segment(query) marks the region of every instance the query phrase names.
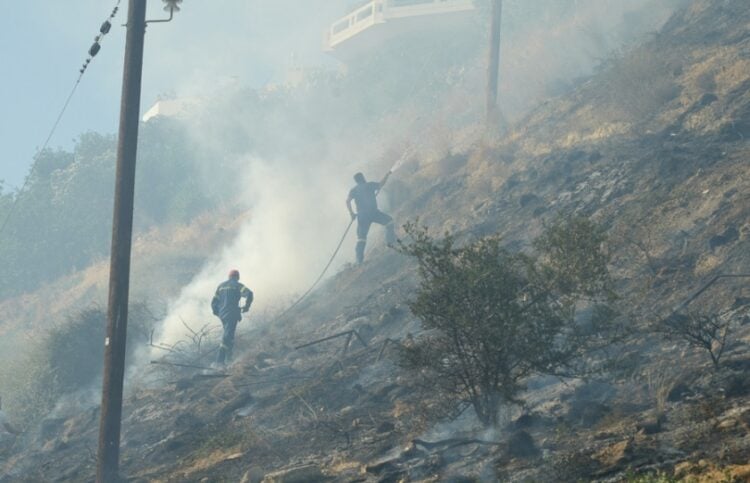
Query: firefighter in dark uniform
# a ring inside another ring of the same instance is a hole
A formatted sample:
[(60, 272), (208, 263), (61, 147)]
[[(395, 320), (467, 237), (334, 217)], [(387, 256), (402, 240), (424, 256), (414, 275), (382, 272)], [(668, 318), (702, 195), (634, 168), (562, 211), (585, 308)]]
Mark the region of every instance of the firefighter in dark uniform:
[[(378, 209), (376, 197), (387, 181), (391, 173), (390, 171), (380, 182), (367, 182), (363, 174), (359, 173), (353, 175), (357, 185), (350, 190), (346, 203), (352, 219), (356, 218), (358, 223), (357, 228), (356, 261), (361, 264), (364, 259), (364, 254), (367, 236), (372, 223), (384, 225), (386, 230), (386, 244), (393, 245), (396, 241), (395, 230), (392, 218)], [(355, 203), (357, 210), (356, 214), (352, 209), (352, 199)]]
[[(228, 280), (219, 285), (213, 298), (211, 304), (213, 314), (219, 317), (223, 326), (223, 335), (216, 362), (221, 365), (225, 365), (231, 358), (236, 328), (238, 323), (242, 319), (241, 312), (246, 313), (249, 309), (253, 301), (253, 292), (239, 282), (240, 275), (237, 270), (230, 270)], [(245, 301), (241, 309), (239, 303), (243, 297)]]

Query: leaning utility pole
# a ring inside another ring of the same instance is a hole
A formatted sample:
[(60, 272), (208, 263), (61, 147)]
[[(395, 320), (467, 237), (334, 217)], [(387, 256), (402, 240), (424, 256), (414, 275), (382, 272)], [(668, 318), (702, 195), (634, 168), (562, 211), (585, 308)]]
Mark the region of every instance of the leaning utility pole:
[(133, 217), (135, 172), (141, 91), (142, 69), (146, 20), (146, 0), (129, 0), (119, 134), (118, 141), (109, 289), (104, 369), (96, 479), (96, 483), (111, 483), (119, 481), (119, 455), (124, 371), (125, 363), (129, 286)]
[(499, 75), (502, 13), (502, 0), (492, 0), (491, 18), (490, 41), (488, 63), (488, 73), (486, 107), (486, 119), (488, 127), (494, 124), (498, 121), (498, 93)]

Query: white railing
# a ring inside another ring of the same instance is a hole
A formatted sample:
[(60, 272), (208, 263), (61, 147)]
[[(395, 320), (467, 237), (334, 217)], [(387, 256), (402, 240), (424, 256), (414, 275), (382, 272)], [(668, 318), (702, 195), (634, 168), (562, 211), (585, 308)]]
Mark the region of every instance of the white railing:
[(334, 23), (331, 27), (327, 37), (327, 46), (331, 48), (342, 41), (351, 37), (382, 20), (382, 14), (385, 4), (385, 0), (374, 0), (356, 10)]
[(325, 43), (328, 50), (332, 49), (338, 44), (352, 37), (374, 25), (385, 21), (390, 18), (398, 18), (439, 13), (448, 13), (465, 11), (474, 9), (474, 0), (373, 0), (333, 23), (326, 35)]

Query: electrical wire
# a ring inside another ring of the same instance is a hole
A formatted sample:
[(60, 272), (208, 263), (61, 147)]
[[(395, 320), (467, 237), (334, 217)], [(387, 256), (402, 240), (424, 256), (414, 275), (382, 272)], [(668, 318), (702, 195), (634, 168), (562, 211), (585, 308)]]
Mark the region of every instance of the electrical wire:
[[(98, 34), (88, 52), (88, 56), (79, 70), (79, 74), (57, 117), (40, 150), (38, 150), (37, 155), (44, 152), (47, 148), (63, 117), (89, 65), (100, 49), (100, 41), (109, 32), (112, 25), (112, 20), (116, 17), (121, 0), (117, 1), (110, 15), (102, 24)], [(35, 162), (32, 166), (21, 187), (18, 191), (0, 227), (0, 237), (8, 225), (8, 224), (16, 208), (23, 193), (32, 177), (36, 165)]]

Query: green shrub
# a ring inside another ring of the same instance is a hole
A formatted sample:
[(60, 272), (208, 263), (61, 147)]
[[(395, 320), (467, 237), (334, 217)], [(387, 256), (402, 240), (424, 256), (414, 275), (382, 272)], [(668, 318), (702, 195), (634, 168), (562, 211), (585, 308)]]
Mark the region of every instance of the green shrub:
[[(51, 411), (60, 397), (89, 387), (99, 379), (103, 372), (104, 341), (106, 332), (106, 312), (102, 307), (93, 306), (70, 316), (62, 323), (30, 340), (28, 349), (19, 349), (19, 357), (9, 364), (0, 368), (0, 388), (8, 411), (19, 425), (28, 426)], [(139, 344), (145, 343), (154, 320), (146, 305), (138, 303), (130, 307), (127, 350), (130, 357)]]
[[(503, 403), (518, 403), (524, 380), (531, 375), (570, 373), (576, 361), (596, 346), (609, 344), (608, 330), (615, 313), (608, 304), (613, 298), (603, 250), (603, 232), (598, 226), (583, 218), (574, 217), (557, 220), (536, 243), (539, 253), (536, 257), (503, 249), (500, 238), (491, 236), (459, 246), (451, 235), (436, 241), (424, 229), (410, 223), (405, 228), (409, 241), (400, 243), (400, 251), (416, 259), (422, 281), (410, 305), (411, 311), (419, 318), (426, 334), (402, 350), (400, 364), (407, 369), (417, 372), (432, 394), (446, 407), (469, 403), (485, 426), (497, 426), (499, 410)], [(579, 312), (580, 307), (588, 308), (585, 324)]]
[(638, 475), (632, 472), (628, 472), (625, 481), (628, 483), (676, 483), (678, 480), (670, 476), (665, 473), (661, 472), (642, 474)]

